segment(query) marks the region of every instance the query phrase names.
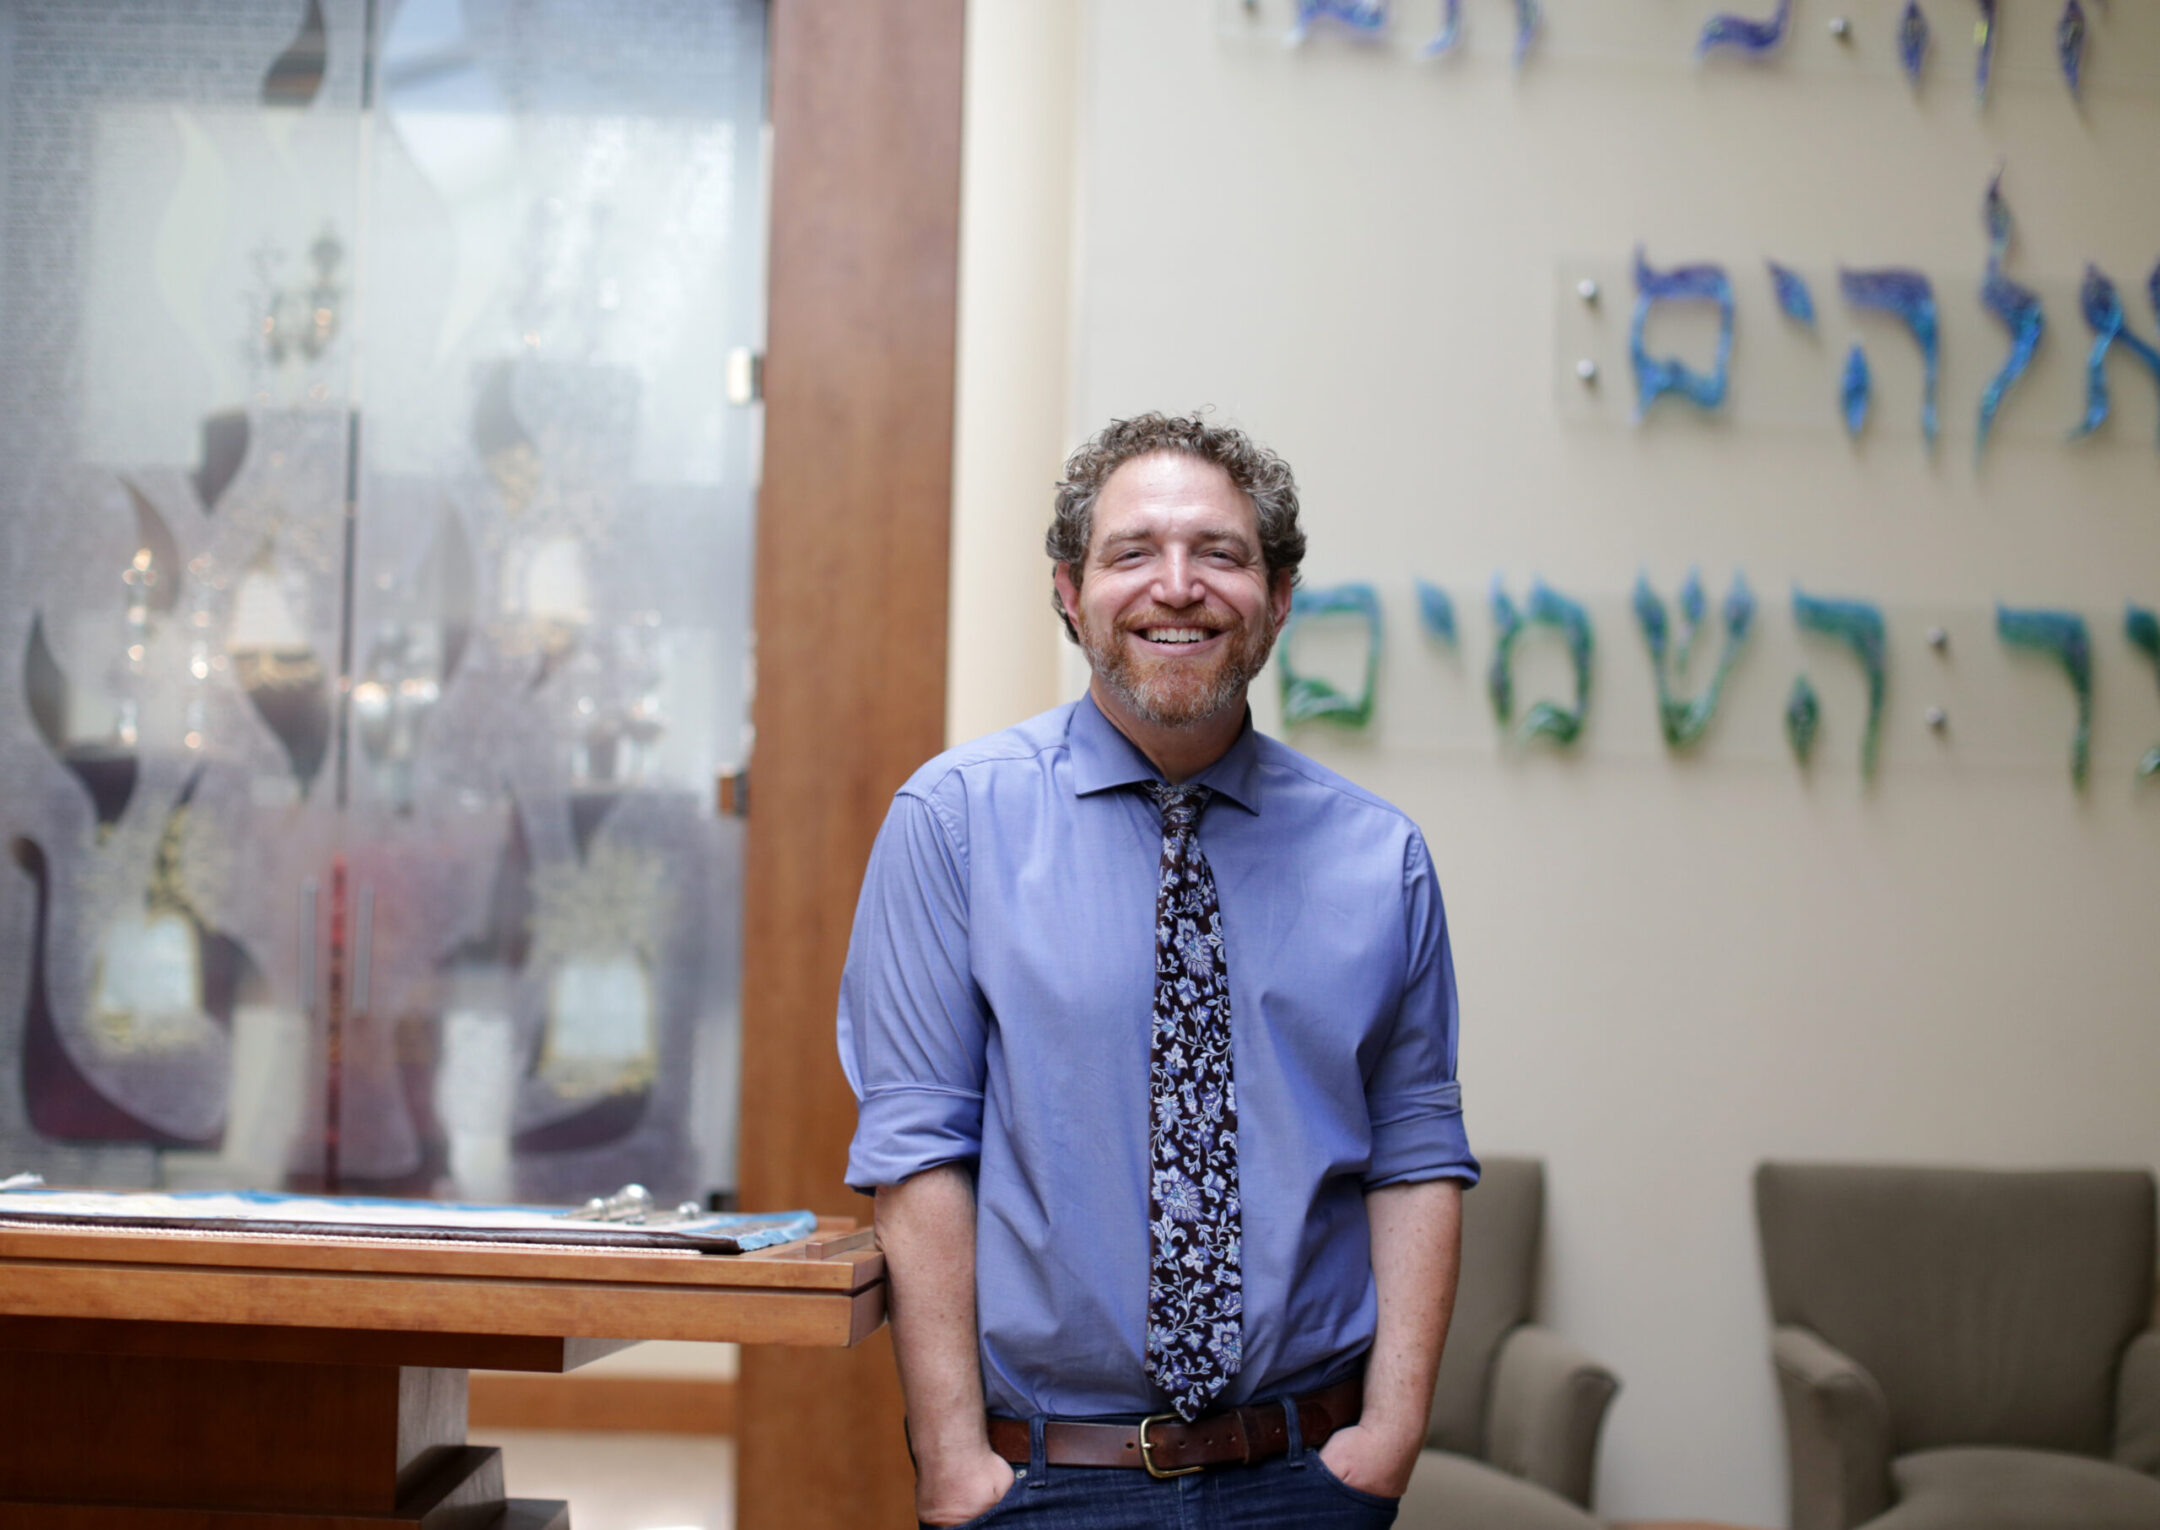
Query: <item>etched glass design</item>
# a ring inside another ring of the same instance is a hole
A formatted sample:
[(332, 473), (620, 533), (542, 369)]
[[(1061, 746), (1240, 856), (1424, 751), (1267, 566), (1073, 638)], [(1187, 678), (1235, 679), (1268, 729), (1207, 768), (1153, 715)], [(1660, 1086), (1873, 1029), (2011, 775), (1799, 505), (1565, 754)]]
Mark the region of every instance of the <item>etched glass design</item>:
[(442, 0), (168, 0), (150, 28), (129, 8), (77, 0), (0, 0), (0, 615), (0, 839), (0, 1161), (77, 1183), (323, 1188), (538, 1202), (581, 1200), (636, 1179), (669, 1201), (734, 1182), (741, 824), (715, 814), (712, 781), (743, 757), (755, 414), (723, 397), (724, 353), (757, 344), (762, 323), (764, 6), (749, 0), (544, 0), (507, 9)]

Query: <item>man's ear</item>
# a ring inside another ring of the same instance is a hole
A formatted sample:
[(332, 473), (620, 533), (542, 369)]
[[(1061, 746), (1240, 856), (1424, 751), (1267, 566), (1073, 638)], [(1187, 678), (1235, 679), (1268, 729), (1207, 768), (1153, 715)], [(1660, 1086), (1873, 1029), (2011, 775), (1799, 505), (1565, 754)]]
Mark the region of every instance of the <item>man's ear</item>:
[(1061, 561), (1053, 563), (1053, 582), (1056, 593), (1070, 623), (1077, 629), (1082, 625), (1079, 604), (1079, 588), (1074, 576), (1075, 564)]
[(1279, 635), (1290, 614), (1293, 595), (1294, 570), (1286, 569), (1277, 571), (1270, 580), (1269, 595), (1269, 606), (1273, 624), (1273, 631)]

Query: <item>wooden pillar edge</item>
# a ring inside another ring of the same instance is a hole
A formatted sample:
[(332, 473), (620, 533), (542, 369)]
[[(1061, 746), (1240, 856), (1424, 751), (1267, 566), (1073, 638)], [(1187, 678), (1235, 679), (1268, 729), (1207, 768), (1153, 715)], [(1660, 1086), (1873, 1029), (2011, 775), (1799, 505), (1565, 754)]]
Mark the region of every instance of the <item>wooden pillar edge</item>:
[[(964, 0), (773, 0), (771, 35), (773, 174), (764, 449), (755, 586), (758, 673), (746, 877), (741, 1191), (744, 1204), (863, 1216), (869, 1209), (842, 1181), (855, 1110), (833, 1050), (834, 1009), (860, 875), (893, 791), (942, 744), (952, 470)], [(746, 1348), (738, 1388), (738, 1524), (745, 1530), (849, 1530), (912, 1524), (912, 1484), (889, 1345), (882, 1333), (852, 1351)]]

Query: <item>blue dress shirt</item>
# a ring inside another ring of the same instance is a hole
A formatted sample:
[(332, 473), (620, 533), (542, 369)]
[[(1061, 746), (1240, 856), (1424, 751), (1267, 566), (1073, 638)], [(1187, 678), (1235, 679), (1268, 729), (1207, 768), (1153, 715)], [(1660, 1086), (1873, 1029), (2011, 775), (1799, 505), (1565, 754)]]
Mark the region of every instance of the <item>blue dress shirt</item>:
[[(1161, 816), (1138, 784), (1160, 778), (1148, 760), (1086, 698), (932, 760), (899, 791), (867, 870), (839, 1000), (838, 1050), (860, 1106), (847, 1180), (864, 1192), (949, 1162), (974, 1165), (977, 1191), (977, 1290), (983, 1376), (989, 1407), (1008, 1416), (1140, 1414), (1165, 1406), (1143, 1372), (1148, 1267), (1149, 1054)], [(1243, 1366), (1222, 1397), (1226, 1405), (1327, 1383), (1371, 1346), (1376, 1314), (1364, 1191), (1437, 1177), (1476, 1181), (1456, 1084), (1456, 992), (1440, 890), (1420, 831), (1395, 808), (1248, 726), (1226, 755), (1193, 779), (1214, 789), (1198, 831), (1220, 893), (1230, 984), (1242, 1210)]]

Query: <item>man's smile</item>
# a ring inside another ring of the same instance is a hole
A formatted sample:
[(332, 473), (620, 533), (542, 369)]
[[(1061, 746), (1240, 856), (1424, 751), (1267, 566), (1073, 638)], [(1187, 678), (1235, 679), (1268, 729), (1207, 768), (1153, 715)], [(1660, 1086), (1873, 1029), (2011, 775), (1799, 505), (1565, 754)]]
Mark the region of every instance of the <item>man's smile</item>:
[(1163, 648), (1190, 649), (1222, 635), (1222, 629), (1188, 625), (1145, 625), (1129, 630), (1149, 644)]

